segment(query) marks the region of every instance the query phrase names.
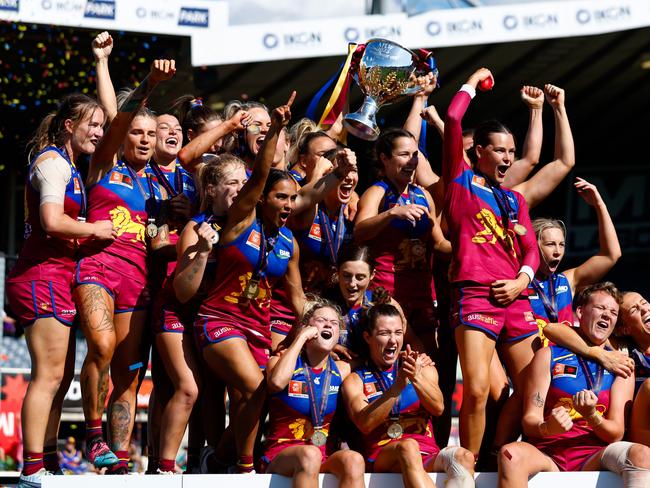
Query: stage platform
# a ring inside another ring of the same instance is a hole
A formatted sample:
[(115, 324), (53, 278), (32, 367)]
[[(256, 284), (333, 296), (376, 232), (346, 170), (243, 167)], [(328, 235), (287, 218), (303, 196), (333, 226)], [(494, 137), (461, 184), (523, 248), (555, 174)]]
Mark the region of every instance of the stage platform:
[[(227, 488), (231, 487), (242, 488), (291, 488), (291, 478), (275, 475), (168, 475), (148, 476), (135, 474), (124, 476), (97, 476), (93, 475), (73, 476), (50, 476), (43, 479), (42, 488), (141, 488)], [(533, 488), (558, 488), (562, 487), (583, 488), (624, 488), (620, 476), (607, 472), (580, 472), (578, 473), (541, 473), (530, 479), (528, 487)], [(400, 474), (366, 474), (366, 487), (371, 488), (403, 488)], [(497, 473), (477, 473), (476, 478), (476, 488), (496, 488)], [(338, 488), (338, 481), (331, 475), (320, 475), (320, 484), (321, 488)], [(439, 488), (445, 488), (446, 474), (432, 474), (431, 477)]]

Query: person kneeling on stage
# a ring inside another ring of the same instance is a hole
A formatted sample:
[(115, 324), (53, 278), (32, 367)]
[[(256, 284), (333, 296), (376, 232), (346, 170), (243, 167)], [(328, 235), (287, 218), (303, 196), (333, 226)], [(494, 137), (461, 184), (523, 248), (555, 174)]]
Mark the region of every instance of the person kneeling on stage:
[(431, 418), (443, 412), (443, 397), (438, 385), (438, 373), (426, 356), (414, 351), (409, 346), (402, 352), (405, 325), (397, 308), (389, 304), (378, 304), (369, 310), (367, 323), (363, 335), (369, 350), (367, 362), (344, 381), (342, 390), (345, 403), (350, 418), (363, 434), (363, 454), (366, 459), (367, 471), (382, 472), (402, 472), (405, 488), (426, 486), (432, 488), (436, 485), (426, 472), (445, 471), (449, 477), (447, 488), (466, 488), (474, 486), (473, 471), (474, 457), (469, 451), (461, 447), (450, 447), (440, 450), (434, 439)]
[[(634, 391), (634, 377), (614, 376), (597, 363), (557, 345), (536, 351), (526, 379), (523, 429), (528, 441), (506, 444), (499, 453), (499, 488), (527, 487), (529, 476), (541, 471), (577, 471), (610, 470), (622, 476), (625, 488), (647, 487), (650, 483), (650, 449), (640, 444), (621, 441), (625, 428), (625, 408), (631, 403)], [(618, 291), (612, 283), (606, 282), (586, 287), (578, 298), (576, 311), (580, 324), (579, 333), (590, 346), (604, 347), (616, 324), (621, 299)]]

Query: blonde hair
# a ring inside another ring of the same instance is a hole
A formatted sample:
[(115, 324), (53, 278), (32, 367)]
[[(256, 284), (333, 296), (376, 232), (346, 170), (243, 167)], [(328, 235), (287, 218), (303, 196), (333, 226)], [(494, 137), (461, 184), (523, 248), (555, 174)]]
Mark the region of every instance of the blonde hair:
[(558, 219), (544, 218), (537, 218), (532, 221), (532, 226), (536, 237), (538, 241), (541, 239), (542, 233), (546, 230), (550, 229), (557, 228), (561, 230), (565, 239), (567, 234), (565, 225), (562, 221)]
[(287, 153), (286, 159), (290, 166), (298, 163), (299, 157), (299, 148), (303, 139), (308, 133), (315, 132), (318, 130), (317, 124), (312, 120), (308, 118), (302, 118), (289, 128), (289, 137), (290, 147)]
[(228, 153), (217, 156), (213, 156), (201, 167), (198, 179), (199, 183), (201, 199), (200, 210), (204, 211), (212, 205), (212, 200), (207, 191), (208, 185), (217, 185), (223, 179), (224, 179), (229, 168), (236, 167), (246, 168), (245, 164), (240, 158)]

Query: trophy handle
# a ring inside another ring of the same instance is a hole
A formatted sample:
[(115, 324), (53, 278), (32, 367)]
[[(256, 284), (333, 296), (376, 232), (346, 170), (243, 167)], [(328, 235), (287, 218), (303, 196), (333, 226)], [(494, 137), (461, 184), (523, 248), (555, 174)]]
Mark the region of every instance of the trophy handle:
[(351, 134), (359, 138), (369, 141), (374, 141), (378, 138), (380, 131), (377, 125), (376, 118), (376, 114), (379, 107), (373, 98), (366, 96), (360, 109), (353, 113), (346, 115), (343, 120), (344, 126)]

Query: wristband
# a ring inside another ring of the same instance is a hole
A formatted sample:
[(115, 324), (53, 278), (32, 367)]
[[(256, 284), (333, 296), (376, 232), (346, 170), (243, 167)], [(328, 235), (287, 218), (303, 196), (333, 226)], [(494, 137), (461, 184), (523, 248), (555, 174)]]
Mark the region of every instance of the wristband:
[(469, 94), (472, 99), (476, 96), (476, 89), (472, 86), (468, 84), (463, 84), (460, 89), (459, 91), (463, 91)]
[(526, 274), (529, 278), (529, 283), (533, 281), (535, 273), (531, 267), (527, 265), (523, 265), (520, 269), (518, 273), (522, 273)]
[(599, 426), (603, 422), (603, 418), (597, 411), (587, 417), (587, 421), (590, 426), (595, 427)]

